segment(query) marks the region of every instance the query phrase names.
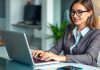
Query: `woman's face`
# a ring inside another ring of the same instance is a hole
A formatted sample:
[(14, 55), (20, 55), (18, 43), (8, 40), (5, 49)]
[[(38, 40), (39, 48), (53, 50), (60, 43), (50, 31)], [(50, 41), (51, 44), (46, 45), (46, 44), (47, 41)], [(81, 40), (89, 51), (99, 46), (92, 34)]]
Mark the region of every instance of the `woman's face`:
[(86, 24), (87, 18), (93, 13), (91, 11), (87, 11), (87, 10), (82, 4), (78, 3), (74, 4), (70, 13), (71, 13), (71, 17), (73, 22), (74, 22), (74, 24), (78, 26), (83, 25), (81, 26), (86, 26)]

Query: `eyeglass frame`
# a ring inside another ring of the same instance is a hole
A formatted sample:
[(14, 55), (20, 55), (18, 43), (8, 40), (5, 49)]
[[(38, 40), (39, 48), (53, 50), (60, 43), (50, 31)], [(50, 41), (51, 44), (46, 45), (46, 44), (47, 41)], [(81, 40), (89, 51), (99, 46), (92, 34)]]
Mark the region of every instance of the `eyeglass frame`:
[[(71, 10), (70, 13), (71, 16), (74, 16), (76, 14), (78, 17), (81, 17), (84, 12), (88, 12), (88, 11), (77, 10), (77, 11)], [(72, 11), (74, 12), (72, 13)], [(78, 11), (80, 11), (78, 12)]]

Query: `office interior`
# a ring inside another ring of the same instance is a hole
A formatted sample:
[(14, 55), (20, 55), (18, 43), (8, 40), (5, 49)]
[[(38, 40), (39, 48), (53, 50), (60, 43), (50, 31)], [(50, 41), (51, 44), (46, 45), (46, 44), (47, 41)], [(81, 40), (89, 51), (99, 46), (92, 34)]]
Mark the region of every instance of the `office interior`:
[[(49, 28), (49, 24), (57, 24), (59, 27), (60, 23), (64, 20), (68, 20), (69, 21), (68, 13), (69, 7), (73, 0), (32, 0), (32, 5), (38, 6), (37, 5), (41, 6), (41, 21), (37, 22), (36, 23), (35, 25), (39, 26), (41, 28), (25, 27), (16, 26), (13, 24), (17, 24), (22, 22), (22, 24), (25, 20), (24, 19), (24, 12), (25, 6), (29, 0), (0, 0), (0, 29), (7, 30), (9, 30), (19, 32), (25, 32), (27, 36), (28, 41), (31, 49), (35, 49), (46, 50), (50, 49), (53, 45), (54, 43), (53, 39), (49, 39), (45, 37), (50, 34), (51, 35), (52, 33)], [(99, 5), (100, 1), (98, 0), (92, 0), (94, 4), (96, 17), (98, 22), (98, 29), (100, 26), (100, 3)], [(98, 64), (100, 67), (100, 56), (98, 56)], [(34, 27), (34, 23), (33, 25)]]

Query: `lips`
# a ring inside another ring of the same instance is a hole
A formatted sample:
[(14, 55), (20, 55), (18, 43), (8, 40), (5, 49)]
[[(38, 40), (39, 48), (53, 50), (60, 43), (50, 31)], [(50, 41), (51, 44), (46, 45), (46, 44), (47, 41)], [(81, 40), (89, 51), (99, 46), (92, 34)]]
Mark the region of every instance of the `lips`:
[(74, 19), (74, 22), (78, 22), (80, 20), (78, 19)]

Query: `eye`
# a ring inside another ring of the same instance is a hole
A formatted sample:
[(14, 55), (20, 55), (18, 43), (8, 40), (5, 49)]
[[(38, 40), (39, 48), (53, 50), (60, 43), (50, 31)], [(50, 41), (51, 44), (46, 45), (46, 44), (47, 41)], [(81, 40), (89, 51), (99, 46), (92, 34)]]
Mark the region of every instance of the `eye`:
[(77, 13), (83, 13), (85, 11), (79, 10), (77, 10)]
[(74, 15), (76, 12), (77, 11), (71, 10), (70, 13), (72, 15)]

